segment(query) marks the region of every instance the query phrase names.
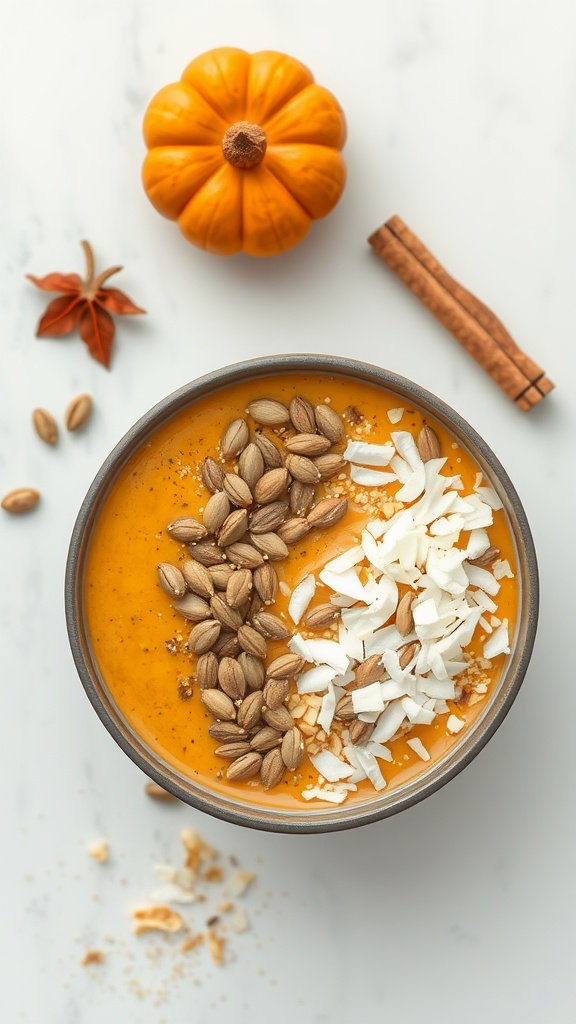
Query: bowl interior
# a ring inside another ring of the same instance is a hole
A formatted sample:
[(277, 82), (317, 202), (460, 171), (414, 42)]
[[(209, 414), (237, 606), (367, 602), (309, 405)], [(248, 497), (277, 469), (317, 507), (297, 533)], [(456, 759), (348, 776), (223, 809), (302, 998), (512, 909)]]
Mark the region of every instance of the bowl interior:
[[(102, 722), (124, 751), (151, 778), (185, 802), (224, 819), (247, 826), (281, 832), (321, 832), (354, 827), (400, 811), (437, 790), (465, 767), (486, 743), (508, 712), (524, 677), (533, 646), (538, 615), (538, 586), (537, 565), (531, 534), (522, 505), (507, 474), (489, 447), (455, 411), (414, 383), (375, 366), (341, 358), (310, 355), (289, 355), (247, 361), (217, 371), (190, 383), (161, 402), (137, 422), (114, 449), (97, 474), (80, 509), (71, 540), (66, 573), (65, 597), (68, 631), (74, 659), (84, 688)], [(111, 487), (128, 460), (166, 420), (198, 399), (236, 381), (256, 380), (271, 374), (308, 371), (365, 381), (397, 394), (399, 402), (409, 402), (439, 420), (472, 456), (503, 503), (516, 553), (518, 571), (519, 605), (516, 628), (505, 669), (476, 720), (445, 758), (433, 763), (410, 783), (376, 793), (363, 803), (343, 804), (324, 811), (307, 806), (300, 813), (231, 800), (180, 774), (144, 743), (120, 713), (100, 672), (88, 634), (83, 594), (84, 571), (93, 529)]]

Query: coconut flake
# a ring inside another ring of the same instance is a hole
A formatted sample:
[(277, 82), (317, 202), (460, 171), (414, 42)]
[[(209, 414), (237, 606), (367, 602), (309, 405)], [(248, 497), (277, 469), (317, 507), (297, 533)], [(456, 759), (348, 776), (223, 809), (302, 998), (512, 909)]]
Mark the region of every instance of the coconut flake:
[(435, 717), (434, 712), (421, 706), (411, 696), (406, 696), (401, 698), (400, 702), (409, 720), (414, 724), (431, 724)]
[(346, 791), (331, 791), (323, 789), (319, 787), (315, 787), (310, 789), (302, 791), (301, 796), (307, 801), (315, 799), (322, 800), (336, 804), (340, 804), (346, 799), (347, 793)]
[(356, 545), (325, 564), (324, 569), (334, 573), (342, 573), (363, 561), (364, 556), (364, 552), (361, 545)]
[(465, 563), (464, 569), (470, 584), (481, 589), (491, 596), (495, 596), (500, 589), (500, 585), (491, 572), (478, 566)]
[(370, 469), (358, 466), (352, 465), (350, 471), (350, 477), (353, 482), (365, 487), (380, 487), (396, 481), (397, 478), (395, 473)]
[(489, 505), (492, 509), (497, 510), (502, 509), (503, 505), (495, 490), (491, 487), (487, 486), (476, 486), (474, 489), (476, 493), (480, 496), (485, 503)]
[(325, 691), (333, 680), (337, 673), (335, 669), (328, 665), (322, 664), (308, 670), (300, 675), (297, 680), (297, 689), (300, 694), (305, 694), (321, 692)]
[(434, 537), (450, 537), (458, 534), (463, 528), (465, 524), (465, 519), (460, 515), (455, 513), (447, 516), (443, 516), (431, 523), (429, 530)]
[(380, 791), (386, 787), (386, 782), (383, 776), (375, 756), (365, 747), (355, 747), (355, 753), (358, 761), (361, 767), (376, 790)]
[(471, 531), (466, 549), (466, 558), (471, 561), (481, 556), (490, 546), (490, 541), (486, 530), (482, 529), (475, 529)]
[(318, 724), (326, 733), (330, 733), (331, 727), (333, 721), (336, 705), (336, 699), (334, 685), (329, 681), (327, 693), (323, 696), (321, 709), (317, 720)]
[(398, 453), (408, 464), (412, 470), (415, 470), (422, 462), (414, 437), (409, 431), (398, 431), (391, 433), (391, 437)]
[(388, 747), (380, 743), (371, 740), (365, 745), (366, 749), (376, 757), (389, 762), (393, 762), (393, 755)]
[(372, 742), (386, 742), (392, 739), (395, 734), (406, 717), (406, 712), (399, 701), (392, 703), (384, 710), (377, 723), (371, 738)]
[(394, 424), (398, 423), (402, 418), (404, 414), (405, 408), (399, 407), (398, 408), (390, 409), (387, 414), (389, 421)]
[(349, 778), (354, 773), (354, 769), (328, 750), (323, 750), (315, 755), (310, 755), (310, 760), (317, 772), (330, 782), (337, 782), (340, 780)]
[(316, 586), (316, 581), (313, 574), (308, 574), (295, 588), (290, 599), (288, 607), (288, 612), (295, 624), (298, 624), (307, 608), (314, 594)]
[(508, 627), (508, 621), (504, 620), (502, 623), (489, 638), (486, 642), (483, 649), (483, 657), (490, 660), (501, 654), (510, 654)]
[(487, 503), (483, 502), (477, 494), (468, 495), (464, 504), (470, 506), (468, 511), (461, 509), (466, 519), (466, 528), (471, 530), (478, 528), (485, 528), (491, 526), (493, 522), (493, 514), (491, 506)]
[(385, 466), (389, 464), (394, 454), (394, 447), (390, 444), (378, 445), (360, 441), (349, 441), (342, 457), (347, 461), (353, 463), (368, 466)]
[(395, 496), (396, 500), (408, 503), (414, 501), (421, 495), (425, 485), (425, 470), (424, 463), (420, 462), (409, 478), (397, 492)]
[(492, 571), (496, 581), (506, 577), (510, 578), (514, 578), (514, 574), (508, 561), (504, 559), (499, 559), (494, 562), (492, 566)]
[(349, 659), (356, 661), (362, 661), (364, 657), (364, 646), (362, 640), (346, 627), (345, 623), (341, 620), (338, 625), (338, 641), (342, 647)]
[(299, 633), (295, 633), (288, 641), (287, 645), (291, 652), (298, 655), (303, 658), (306, 662), (311, 663), (315, 660), (310, 652), (307, 641)]
[(351, 568), (342, 573), (335, 573), (325, 569), (320, 572), (319, 577), (322, 582), (340, 595), (352, 598), (356, 601), (363, 601), (365, 596), (364, 592), (364, 588), (354, 568)]
[(341, 644), (334, 640), (322, 639), (313, 639), (305, 641), (307, 648), (314, 662), (319, 665), (327, 665), (334, 669), (337, 673), (341, 674), (345, 672), (349, 664), (349, 659)]
[(418, 737), (413, 737), (415, 738), (407, 739), (407, 743), (416, 754), (424, 761), (430, 761), (430, 755), (428, 751), (422, 742)]
[(351, 693), (353, 709), (356, 713), (369, 712), (382, 712), (384, 709), (384, 703), (381, 694), (380, 683), (378, 681), (355, 690)]
[(459, 733), (466, 723), (461, 719), (459, 719), (455, 714), (451, 714), (448, 719), (446, 725), (447, 729), (451, 734), (455, 734)]

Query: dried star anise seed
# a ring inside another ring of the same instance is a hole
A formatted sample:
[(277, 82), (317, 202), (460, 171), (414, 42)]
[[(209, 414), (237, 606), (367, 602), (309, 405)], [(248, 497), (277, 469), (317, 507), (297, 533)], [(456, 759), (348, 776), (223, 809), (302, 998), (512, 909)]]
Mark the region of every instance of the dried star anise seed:
[(115, 329), (112, 315), (142, 314), (147, 312), (133, 303), (126, 294), (115, 288), (103, 287), (104, 282), (114, 274), (121, 270), (122, 266), (112, 266), (95, 277), (93, 252), (87, 240), (80, 242), (85, 252), (87, 268), (85, 280), (76, 274), (51, 273), (40, 279), (28, 273), (27, 277), (37, 288), (47, 291), (64, 293), (50, 302), (37, 327), (37, 337), (58, 337), (72, 332), (76, 327), (94, 359), (109, 367)]

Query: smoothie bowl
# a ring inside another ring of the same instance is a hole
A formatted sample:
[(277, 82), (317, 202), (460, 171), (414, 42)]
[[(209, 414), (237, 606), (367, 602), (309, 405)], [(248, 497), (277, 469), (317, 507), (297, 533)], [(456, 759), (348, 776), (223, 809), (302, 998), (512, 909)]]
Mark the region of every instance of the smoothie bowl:
[(187, 803), (234, 823), (280, 832), (320, 832), (352, 827), (390, 815), (431, 794), (468, 764), (499, 726), (518, 692), (530, 658), (536, 629), (538, 602), (537, 564), (529, 528), (515, 489), (489, 447), (453, 410), (413, 383), (374, 366), (336, 357), (293, 355), (241, 362), (196, 380), (151, 409), (121, 440), (97, 475), (80, 510), (71, 542), (66, 577), (66, 614), (73, 657), (90, 701), (112, 736), (149, 777)]

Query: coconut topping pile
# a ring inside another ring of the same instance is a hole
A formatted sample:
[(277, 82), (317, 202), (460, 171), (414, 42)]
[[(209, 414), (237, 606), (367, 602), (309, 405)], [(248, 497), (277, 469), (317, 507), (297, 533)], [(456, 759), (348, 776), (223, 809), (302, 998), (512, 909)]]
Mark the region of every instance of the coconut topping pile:
[[(457, 734), (465, 721), (451, 711), (447, 701), (460, 699), (467, 672), (491, 669), (491, 660), (510, 651), (507, 620), (500, 621), (496, 600), (502, 577), (514, 575), (504, 559), (483, 559), (491, 547), (487, 530), (493, 522), (493, 512), (503, 507), (496, 493), (478, 473), (472, 492), (465, 495), (461, 477), (442, 474), (447, 458), (422, 459), (411, 432), (392, 431), (391, 442), (382, 445), (350, 440), (344, 453), (353, 483), (367, 489), (401, 484), (393, 499), (402, 505), (388, 519), (372, 518), (352, 546), (324, 565), (318, 576), (306, 575), (292, 593), (288, 612), (298, 626), (318, 586), (323, 588), (323, 598), (342, 610), (333, 638), (311, 638), (296, 631), (287, 645), (309, 665), (297, 680), (298, 693), (292, 711), (295, 719), (314, 694), (316, 725), (327, 738), (310, 758), (319, 775), (318, 784), (303, 791), (302, 797), (340, 803), (367, 777), (377, 791), (387, 786), (380, 763), (393, 760), (387, 742), (404, 733), (409, 746), (425, 762), (431, 757), (422, 740), (409, 734), (413, 726), (429, 726), (440, 716), (445, 716), (448, 733)], [(413, 594), (408, 632), (399, 632), (397, 615), (400, 599), (408, 592)], [(351, 718), (374, 727), (367, 742), (354, 743), (346, 726)], [(356, 679), (357, 668), (376, 654), (377, 678), (367, 684)], [(486, 637), (481, 657), (474, 662), (467, 650), (478, 627)], [(345, 727), (336, 746), (330, 742), (335, 718)], [(476, 691), (486, 693), (487, 685), (481, 682)]]

